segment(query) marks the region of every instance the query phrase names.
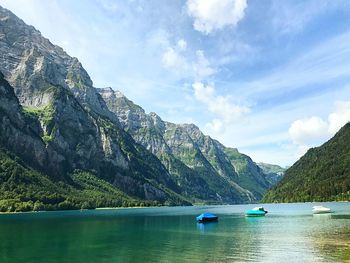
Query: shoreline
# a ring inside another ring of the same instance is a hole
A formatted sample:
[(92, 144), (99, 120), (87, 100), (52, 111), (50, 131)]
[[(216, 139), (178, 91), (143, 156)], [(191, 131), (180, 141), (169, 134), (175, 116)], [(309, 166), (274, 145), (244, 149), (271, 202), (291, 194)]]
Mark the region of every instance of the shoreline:
[(2, 215), (21, 214), (51, 212), (57, 212), (62, 211), (66, 212), (71, 211), (83, 211), (104, 210), (111, 210), (132, 209), (140, 209), (155, 208), (159, 208), (180, 207), (190, 207), (211, 206), (225, 206), (246, 205), (275, 205), (296, 204), (304, 204), (308, 203), (312, 204), (319, 203), (349, 203), (350, 201), (325, 201), (323, 202), (303, 202), (281, 203), (263, 203), (241, 204), (194, 204), (191, 206), (151, 206), (147, 207), (143, 206), (117, 207), (100, 207), (92, 209), (83, 209), (61, 210), (42, 210), (36, 211), (14, 212), (0, 212), (0, 216)]
[(170, 207), (168, 206), (154, 206), (144, 207), (138, 206), (136, 207), (102, 207), (91, 209), (80, 209), (62, 210), (45, 210), (31, 211), (27, 211), (21, 212), (23, 211), (15, 212), (0, 212), (0, 215), (13, 214), (17, 214), (34, 213), (53, 212), (58, 212), (78, 211), (85, 211), (104, 210), (113, 210), (126, 209), (130, 209), (134, 208), (138, 209), (147, 208), (153, 208), (166, 207)]

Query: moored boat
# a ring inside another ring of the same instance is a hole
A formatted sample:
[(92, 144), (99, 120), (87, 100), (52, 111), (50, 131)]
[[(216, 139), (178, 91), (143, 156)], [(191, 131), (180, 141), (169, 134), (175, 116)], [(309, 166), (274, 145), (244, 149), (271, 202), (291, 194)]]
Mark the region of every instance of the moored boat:
[(332, 212), (331, 209), (323, 206), (314, 206), (312, 211), (313, 211), (314, 214), (319, 214), (330, 213)]
[(267, 211), (262, 207), (256, 207), (250, 210), (245, 213), (246, 216), (265, 216), (268, 211)]
[(210, 213), (204, 213), (200, 215), (196, 218), (198, 222), (213, 222), (218, 220), (218, 216), (215, 215)]

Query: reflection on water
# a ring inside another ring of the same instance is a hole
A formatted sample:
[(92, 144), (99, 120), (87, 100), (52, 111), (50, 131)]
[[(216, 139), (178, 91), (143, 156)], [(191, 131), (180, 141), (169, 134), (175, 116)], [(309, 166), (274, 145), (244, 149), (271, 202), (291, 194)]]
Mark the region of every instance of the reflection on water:
[(265, 216), (257, 216), (255, 217), (245, 217), (246, 221), (250, 222), (251, 223), (259, 223), (264, 222), (265, 218)]
[[(350, 223), (350, 205), (346, 203), (328, 203), (334, 212), (333, 214), (312, 215), (311, 211), (313, 204), (296, 204), (266, 205), (269, 214), (264, 217), (245, 217), (244, 212), (255, 205), (195, 207), (158, 208), (89, 211), (51, 212), (0, 216), (0, 262), (119, 262), (296, 262), (342, 262), (350, 259), (349, 251)], [(219, 215), (219, 221), (204, 224), (195, 222), (196, 216), (206, 211)]]
[(350, 219), (350, 215), (328, 214), (324, 214), (320, 215), (315, 215), (314, 218), (320, 224), (322, 224), (322, 231), (318, 231), (316, 227), (313, 228), (313, 241), (315, 245), (320, 251), (322, 253), (330, 260), (339, 260), (342, 262), (350, 262), (350, 225), (349, 223)]
[(200, 232), (205, 233), (203, 232), (213, 231), (217, 226), (218, 222), (217, 221), (215, 222), (197, 222), (197, 228)]
[(332, 214), (330, 213), (327, 213), (323, 214), (313, 214), (313, 218), (316, 220), (328, 220), (332, 218)]

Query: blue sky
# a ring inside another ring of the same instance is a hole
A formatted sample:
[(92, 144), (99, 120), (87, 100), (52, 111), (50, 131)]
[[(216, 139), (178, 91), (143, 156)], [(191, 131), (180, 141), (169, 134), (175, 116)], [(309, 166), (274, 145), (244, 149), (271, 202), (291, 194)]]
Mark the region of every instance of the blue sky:
[(64, 48), (70, 55), (78, 58), (90, 75), (96, 87), (110, 86), (120, 91), (148, 112), (155, 111), (165, 120), (180, 123), (195, 123), (207, 134), (220, 141), (227, 146), (235, 147), (255, 160), (283, 165), (292, 165), (308, 148), (322, 144), (350, 119), (350, 1), (328, 1), (208, 0), (159, 1), (65, 0), (56, 1), (26, 0), (0, 0), (0, 4), (12, 11), (27, 23), (33, 25), (55, 44)]

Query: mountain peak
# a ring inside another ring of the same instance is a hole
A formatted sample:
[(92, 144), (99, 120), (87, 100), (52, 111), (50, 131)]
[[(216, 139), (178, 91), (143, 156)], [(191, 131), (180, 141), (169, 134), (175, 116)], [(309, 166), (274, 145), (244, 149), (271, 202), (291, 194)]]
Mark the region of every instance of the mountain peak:
[(111, 87), (106, 87), (104, 88), (97, 88), (97, 90), (100, 94), (101, 95), (105, 98), (111, 98), (115, 99), (120, 98), (126, 98), (126, 97), (121, 91), (117, 90), (115, 90)]
[(192, 123), (182, 123), (184, 124), (180, 124), (178, 125), (186, 129), (195, 130), (200, 130), (199, 127)]
[(119, 98), (126, 98), (126, 96), (120, 91), (118, 90), (114, 90), (116, 91), (114, 92), (116, 97)]
[(157, 120), (161, 120), (162, 122), (162, 120), (158, 114), (154, 112), (151, 112), (148, 114), (152, 119)]

